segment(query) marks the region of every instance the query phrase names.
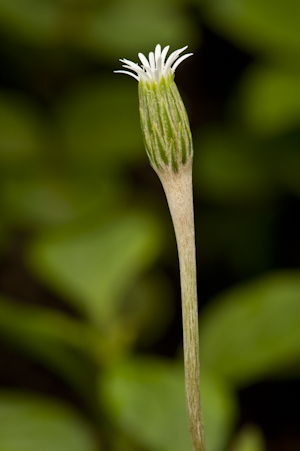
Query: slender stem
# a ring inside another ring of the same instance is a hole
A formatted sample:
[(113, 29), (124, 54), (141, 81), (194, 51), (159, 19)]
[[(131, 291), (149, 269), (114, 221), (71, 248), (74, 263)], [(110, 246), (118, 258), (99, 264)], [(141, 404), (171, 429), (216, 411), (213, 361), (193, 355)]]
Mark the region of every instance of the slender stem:
[(193, 196), (192, 183), (192, 164), (187, 164), (184, 169), (176, 173), (170, 172), (159, 175), (164, 188), (173, 222), (177, 243), (179, 257), (182, 301), (183, 329), (184, 360), (185, 374), (185, 384), (188, 418), (193, 451), (206, 451), (202, 421), (202, 415), (200, 399), (200, 385), (199, 346), (196, 271), (195, 241), (194, 222)]

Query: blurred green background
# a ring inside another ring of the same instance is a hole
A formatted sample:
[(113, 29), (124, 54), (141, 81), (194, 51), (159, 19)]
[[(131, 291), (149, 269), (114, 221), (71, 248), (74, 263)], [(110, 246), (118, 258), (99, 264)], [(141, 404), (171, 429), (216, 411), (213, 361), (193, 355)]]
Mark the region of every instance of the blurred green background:
[(201, 388), (208, 451), (294, 451), (300, 449), (300, 80), (300, 2), (296, 0), (150, 0), (0, 0), (0, 451), (179, 451), (191, 449), (186, 421), (183, 374), (179, 277), (175, 239), (162, 187), (148, 163), (139, 128), (137, 82), (125, 76), (112, 73), (122, 65), (118, 60), (122, 56), (137, 62), (137, 52), (148, 53), (158, 43), (171, 46), (172, 51), (187, 44), (194, 56), (183, 63), (176, 72), (176, 80), (189, 114), (195, 145), (194, 180), (200, 320)]

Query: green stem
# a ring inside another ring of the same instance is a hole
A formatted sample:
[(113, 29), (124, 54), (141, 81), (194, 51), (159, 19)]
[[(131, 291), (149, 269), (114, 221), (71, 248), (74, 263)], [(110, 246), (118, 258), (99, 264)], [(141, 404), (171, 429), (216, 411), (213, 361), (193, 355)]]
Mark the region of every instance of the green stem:
[(202, 421), (202, 415), (200, 399), (200, 375), (199, 352), (198, 314), (197, 295), (195, 241), (192, 179), (192, 164), (188, 163), (177, 173), (170, 171), (159, 174), (167, 199), (174, 226), (178, 250), (180, 271), (182, 302), (183, 328), (183, 337), (186, 397), (188, 418), (193, 451), (206, 451)]

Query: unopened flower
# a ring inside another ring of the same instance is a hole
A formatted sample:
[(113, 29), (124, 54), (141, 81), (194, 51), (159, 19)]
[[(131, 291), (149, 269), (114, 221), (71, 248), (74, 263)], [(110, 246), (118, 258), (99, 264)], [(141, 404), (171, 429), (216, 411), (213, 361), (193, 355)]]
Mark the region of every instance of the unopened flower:
[(142, 53), (138, 54), (142, 66), (126, 59), (120, 59), (125, 70), (119, 70), (114, 72), (127, 74), (139, 81), (139, 99), (141, 127), (145, 146), (150, 163), (156, 172), (160, 173), (170, 170), (176, 173), (183, 166), (192, 161), (193, 147), (188, 117), (183, 103), (174, 80), (175, 70), (182, 61), (192, 55), (192, 52), (178, 57), (188, 46), (175, 51), (166, 59), (169, 48), (167, 45), (162, 51), (159, 43), (153, 52), (149, 52), (149, 60)]
[(161, 180), (165, 192), (174, 226), (179, 257), (182, 297), (185, 380), (188, 420), (193, 451), (206, 451), (202, 421), (199, 381), (199, 342), (196, 273), (196, 259), (194, 229), (193, 193), (192, 184), (192, 165), (193, 149), (192, 140), (188, 117), (183, 103), (174, 81), (174, 73), (179, 64), (192, 54), (180, 55), (187, 47), (174, 51), (166, 61), (169, 45), (161, 51), (161, 46), (157, 45), (154, 52), (149, 52), (149, 60), (141, 53), (137, 54), (141, 62), (141, 66), (126, 59), (121, 59), (124, 70), (114, 71), (130, 75), (138, 81), (141, 126), (146, 150), (151, 164)]

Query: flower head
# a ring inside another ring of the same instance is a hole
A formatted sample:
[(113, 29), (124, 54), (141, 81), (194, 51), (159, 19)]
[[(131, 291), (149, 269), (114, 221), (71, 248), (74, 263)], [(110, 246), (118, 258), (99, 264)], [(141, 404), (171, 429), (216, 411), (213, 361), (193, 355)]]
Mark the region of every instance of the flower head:
[(165, 60), (170, 46), (166, 46), (162, 51), (159, 43), (153, 52), (149, 52), (149, 61), (142, 53), (138, 53), (142, 66), (125, 59), (121, 59), (124, 68), (133, 71), (119, 70), (114, 72), (129, 74), (139, 82), (138, 86), (141, 126), (145, 148), (151, 164), (160, 177), (170, 173), (177, 173), (184, 167), (191, 166), (193, 154), (192, 138), (187, 114), (174, 80), (174, 74), (177, 67), (183, 60), (192, 55), (191, 53), (179, 56), (188, 46), (175, 51)]
[(174, 75), (176, 69), (181, 62), (193, 54), (190, 53), (183, 55), (179, 58), (179, 56), (188, 46), (182, 48), (175, 51), (165, 60), (170, 46), (166, 46), (162, 51), (161, 46), (157, 44), (154, 52), (149, 52), (149, 59), (147, 59), (143, 53), (139, 53), (138, 56), (143, 66), (126, 59), (120, 59), (125, 69), (130, 69), (133, 73), (126, 70), (118, 70), (113, 72), (120, 73), (124, 73), (130, 75), (138, 81), (150, 82), (153, 81), (159, 83), (162, 77), (166, 78), (170, 75)]

